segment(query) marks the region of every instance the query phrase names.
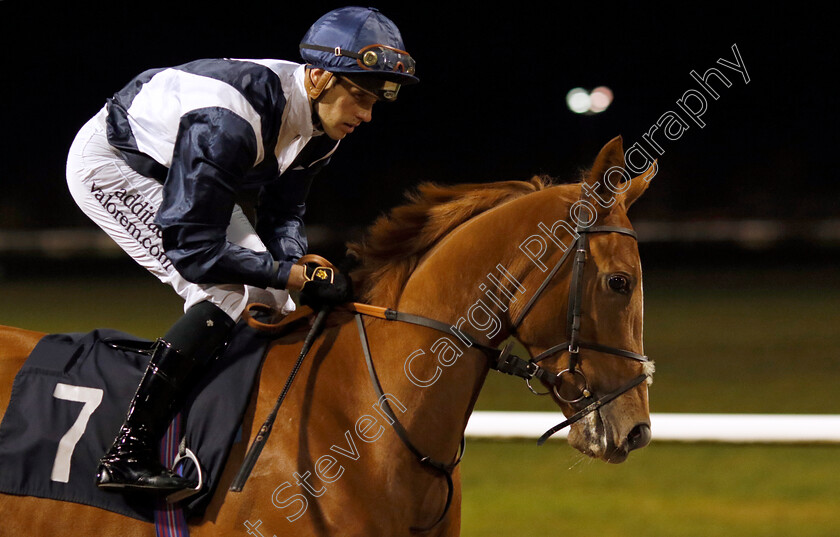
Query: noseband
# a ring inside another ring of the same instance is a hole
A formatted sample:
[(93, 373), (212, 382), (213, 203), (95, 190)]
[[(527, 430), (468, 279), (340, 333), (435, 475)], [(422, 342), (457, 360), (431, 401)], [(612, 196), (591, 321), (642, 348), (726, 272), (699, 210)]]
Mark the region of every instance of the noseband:
[[(597, 410), (619, 396), (640, 384), (648, 378), (647, 374), (639, 375), (615, 391), (605, 394), (598, 398), (594, 397), (587, 378), (579, 366), (582, 359), (580, 349), (586, 349), (622, 357), (644, 363), (649, 361), (648, 357), (631, 351), (592, 342), (581, 341), (580, 336), (582, 320), (582, 308), (584, 271), (589, 249), (588, 236), (593, 233), (619, 233), (638, 239), (634, 230), (618, 226), (598, 226), (586, 228), (578, 226), (577, 237), (571, 247), (567, 249), (523, 308), (513, 323), (513, 332), (517, 329), (534, 304), (573, 251), (575, 252), (570, 284), (566, 328), (567, 341), (549, 348), (527, 362), (526, 368), (534, 372), (530, 378), (526, 378), (526, 383), (531, 392), (538, 395), (546, 395), (551, 392), (537, 392), (531, 387), (530, 379), (535, 377), (539, 378), (552, 388), (555, 395), (560, 401), (582, 408), (572, 416), (546, 432), (538, 440), (538, 445), (542, 445), (550, 436)], [(562, 352), (569, 352), (569, 366), (553, 376), (538, 365), (544, 359)], [(562, 388), (569, 383), (578, 391), (571, 396), (562, 392)], [(515, 362), (522, 359), (511, 355), (508, 360)]]

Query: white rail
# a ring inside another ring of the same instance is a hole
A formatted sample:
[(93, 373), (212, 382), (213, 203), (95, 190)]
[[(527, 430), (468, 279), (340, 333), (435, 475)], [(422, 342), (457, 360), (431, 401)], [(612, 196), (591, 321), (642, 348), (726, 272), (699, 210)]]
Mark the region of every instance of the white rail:
[[(840, 415), (752, 414), (708, 414), (652, 413), (651, 418), (651, 427), (654, 440), (693, 442), (757, 443), (840, 443)], [(551, 412), (531, 412), (475, 411), (471, 417), (466, 430), (467, 437), (480, 438), (511, 438), (536, 439), (547, 430), (563, 420), (562, 414)], [(553, 439), (566, 438), (568, 428), (554, 435)]]

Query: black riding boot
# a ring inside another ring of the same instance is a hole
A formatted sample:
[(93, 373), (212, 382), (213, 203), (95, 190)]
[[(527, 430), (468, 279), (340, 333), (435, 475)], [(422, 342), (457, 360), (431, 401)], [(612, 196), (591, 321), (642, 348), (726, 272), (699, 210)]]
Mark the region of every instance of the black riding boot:
[(192, 368), (191, 359), (182, 356), (164, 340), (158, 340), (151, 360), (131, 403), (124, 423), (113, 445), (100, 462), (97, 474), (97, 484), (100, 488), (123, 489), (150, 489), (170, 491), (192, 488), (195, 484), (165, 468), (160, 461), (159, 442), (180, 406), (183, 386)]
[(104, 489), (145, 491), (167, 493), (195, 487), (196, 483), (177, 475), (162, 465), (158, 449), (160, 440), (190, 392), (201, 378), (206, 363), (212, 359), (227, 340), (234, 323), (226, 314), (207, 301), (190, 309), (154, 347), (152, 357), (128, 410), (125, 421), (113, 445), (101, 459), (96, 478), (97, 486)]

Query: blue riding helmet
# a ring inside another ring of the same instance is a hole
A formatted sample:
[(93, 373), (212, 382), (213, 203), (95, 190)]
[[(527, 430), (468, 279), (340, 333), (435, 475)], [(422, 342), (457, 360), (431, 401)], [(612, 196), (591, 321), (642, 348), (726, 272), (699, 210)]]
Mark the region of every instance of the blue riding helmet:
[(386, 100), (394, 100), (400, 84), (410, 85), (420, 81), (415, 75), (415, 61), (405, 49), (400, 32), (394, 23), (374, 8), (344, 7), (329, 12), (316, 21), (304, 36), (300, 45), (301, 56), (307, 63), (335, 74), (350, 77), (353, 81), (375, 93)]

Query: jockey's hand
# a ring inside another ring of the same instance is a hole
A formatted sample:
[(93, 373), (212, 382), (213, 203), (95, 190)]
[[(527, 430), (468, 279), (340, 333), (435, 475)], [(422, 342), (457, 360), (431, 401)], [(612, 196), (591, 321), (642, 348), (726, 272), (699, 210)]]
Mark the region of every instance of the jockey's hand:
[(347, 276), (332, 268), (321, 266), (316, 263), (307, 263), (304, 267), (304, 282), (300, 292), (300, 302), (315, 309), (350, 302), (353, 298), (352, 282)]

